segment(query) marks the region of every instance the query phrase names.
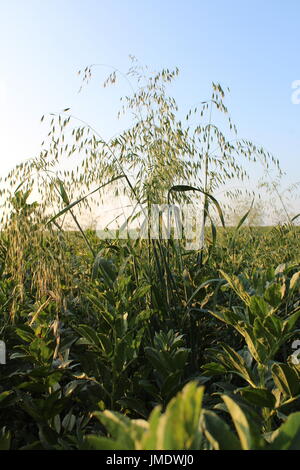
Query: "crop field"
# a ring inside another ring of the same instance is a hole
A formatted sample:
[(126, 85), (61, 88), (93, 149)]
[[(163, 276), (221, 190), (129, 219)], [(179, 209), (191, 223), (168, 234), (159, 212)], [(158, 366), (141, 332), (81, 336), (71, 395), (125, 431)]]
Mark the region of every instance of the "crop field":
[[(191, 126), (189, 113), (185, 125), (176, 117), (177, 105), (166, 93), (166, 86), (178, 73), (164, 70), (149, 79), (127, 103), (127, 109), (135, 113), (136, 122), (108, 144), (88, 126), (73, 122), (68, 109), (49, 119), (49, 142), (43, 146), (40, 156), (18, 166), (6, 177), (1, 195), (4, 201), (0, 243), (0, 449), (27, 450), (285, 450), (300, 448), (300, 231), (297, 215), (289, 213), (280, 197), (285, 217), (282, 223), (267, 226), (247, 225), (255, 204), (250, 197), (250, 206), (230, 227), (225, 223), (224, 206), (213, 194), (233, 179), (243, 182), (247, 176), (242, 161), (279, 167), (279, 161), (248, 141), (234, 141), (210, 119)], [(154, 204), (203, 204), (203, 230), (204, 244), (187, 250), (184, 240), (175, 237), (151, 236), (150, 227), (143, 239), (101, 238), (96, 228), (84, 228), (80, 216), (89, 209), (95, 210), (89, 198), (94, 200), (112, 186), (117, 193), (120, 182), (142, 211)], [(211, 100), (200, 106), (198, 117), (220, 113), (231, 131), (236, 132), (224, 103), (224, 93), (220, 85), (213, 84)], [(60, 160), (66, 155), (78, 165), (79, 171), (64, 167)], [(239, 194), (230, 194), (230, 205), (235, 206)], [(90, 78), (91, 69), (83, 71), (83, 84)], [(115, 84), (115, 71), (106, 83)], [(218, 156), (211, 150), (216, 146), (219, 150)], [(275, 182), (270, 188), (278, 192)], [(76, 155), (83, 156), (78, 164)]]
[[(5, 264), (9, 243), (3, 232), (1, 239), (1, 336), (6, 344), (7, 362), (1, 365), (0, 404), (1, 448), (32, 449), (286, 449), (297, 446), (300, 423), (300, 368), (298, 364), (300, 300), (299, 229), (291, 227), (283, 235), (275, 230), (259, 235), (259, 229), (243, 229), (237, 234), (225, 231), (222, 242), (216, 244), (208, 262), (200, 267), (193, 254), (183, 261), (178, 246), (171, 246), (169, 264), (165, 264), (166, 247), (160, 241), (152, 245), (150, 263), (141, 242), (99, 241), (93, 232), (86, 233), (90, 243), (98, 254), (95, 261), (85, 248), (79, 235), (74, 232), (64, 239), (68, 270), (59, 300), (50, 289), (48, 295), (36, 301), (30, 264), (31, 252), (23, 253), (29, 262), (25, 282), (26, 290), (12, 313), (15, 292), (18, 286)], [(157, 431), (163, 425), (163, 433)]]

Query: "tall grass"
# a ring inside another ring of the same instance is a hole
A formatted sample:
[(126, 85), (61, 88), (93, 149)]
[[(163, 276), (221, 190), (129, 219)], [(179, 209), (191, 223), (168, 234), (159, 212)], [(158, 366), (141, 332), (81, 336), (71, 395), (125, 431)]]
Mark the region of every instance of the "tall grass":
[[(292, 216), (286, 225), (267, 228), (244, 226), (253, 208), (248, 208), (234, 227), (225, 227), (222, 205), (213, 194), (233, 179), (245, 180), (247, 175), (242, 162), (256, 160), (279, 168), (278, 161), (248, 141), (232, 139), (236, 132), (225, 105), (225, 93), (219, 84), (213, 84), (211, 97), (181, 119), (175, 100), (167, 95), (167, 85), (178, 76), (178, 70), (148, 75), (134, 63), (128, 74), (137, 84), (131, 97), (125, 97), (123, 111), (132, 113), (133, 125), (106, 143), (95, 130), (72, 117), (67, 110), (57, 116), (51, 116), (49, 138), (38, 157), (20, 165), (7, 176), (2, 194), (5, 201), (0, 240), (0, 270), (1, 336), (7, 345), (7, 365), (1, 365), (0, 394), (0, 448), (29, 449), (248, 449), (295, 448), (300, 436), (299, 401), (299, 366), (295, 361), (293, 340), (297, 339), (300, 310), (300, 257), (299, 230)], [(206, 243), (197, 250), (185, 250), (185, 240), (151, 238), (151, 225), (144, 239), (100, 239), (95, 231), (85, 229), (82, 215), (91, 214), (104, 197), (108, 187), (127, 195), (142, 215), (154, 204), (194, 204), (203, 207), (203, 233)], [(105, 85), (116, 83), (117, 75), (116, 70), (106, 79)], [(83, 74), (84, 82), (91, 78), (92, 68), (87, 68)], [(75, 164), (68, 169), (66, 162), (72, 155)], [(219, 114), (223, 125), (217, 125)]]

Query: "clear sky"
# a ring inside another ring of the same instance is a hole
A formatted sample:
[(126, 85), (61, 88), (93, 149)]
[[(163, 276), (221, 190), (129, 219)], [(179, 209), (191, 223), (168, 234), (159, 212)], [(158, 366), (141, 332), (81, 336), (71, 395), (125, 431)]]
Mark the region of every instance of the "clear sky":
[[(300, 0), (159, 0), (0, 0), (0, 140), (1, 176), (16, 163), (33, 156), (38, 152), (43, 133), (39, 118), (44, 114), (71, 107), (74, 114), (89, 122), (107, 137), (117, 132), (120, 125), (115, 119), (117, 104), (116, 90), (104, 90), (99, 86), (109, 70), (99, 69), (91, 85), (80, 94), (77, 93), (80, 83), (76, 72), (87, 65), (94, 63), (110, 64), (126, 72), (129, 65), (128, 54), (134, 55), (144, 64), (155, 70), (178, 66), (181, 72), (172, 90), (180, 106), (184, 109), (208, 97), (211, 81), (230, 87), (231, 93), (227, 103), (239, 130), (239, 134), (263, 145), (280, 159), (282, 167), (288, 174), (287, 182), (300, 181), (300, 105), (291, 104), (292, 82), (300, 79)], [(130, 92), (125, 80), (120, 89), (120, 94)]]

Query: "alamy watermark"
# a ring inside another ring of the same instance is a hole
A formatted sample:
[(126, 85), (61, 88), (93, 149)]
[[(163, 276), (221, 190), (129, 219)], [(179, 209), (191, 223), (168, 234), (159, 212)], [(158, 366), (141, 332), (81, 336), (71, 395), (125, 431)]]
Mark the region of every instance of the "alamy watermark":
[(137, 205), (122, 225), (110, 229), (102, 224), (101, 220), (97, 223), (96, 232), (97, 236), (101, 239), (147, 239), (149, 238), (154, 240), (183, 239), (187, 250), (195, 250), (202, 249), (204, 245), (204, 213), (203, 209), (193, 204), (173, 205), (175, 204), (152, 204), (149, 209)]
[(6, 345), (4, 341), (2, 340), (0, 340), (0, 364), (6, 364)]
[(294, 365), (298, 365), (300, 362), (299, 355), (300, 357), (300, 340), (294, 340), (291, 346), (293, 350), (294, 348), (295, 350), (291, 356), (291, 360)]

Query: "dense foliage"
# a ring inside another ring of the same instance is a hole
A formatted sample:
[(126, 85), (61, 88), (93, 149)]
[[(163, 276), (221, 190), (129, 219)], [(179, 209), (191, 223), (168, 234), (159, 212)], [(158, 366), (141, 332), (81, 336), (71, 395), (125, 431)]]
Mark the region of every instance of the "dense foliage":
[[(176, 103), (165, 98), (163, 82), (174, 78), (170, 71), (164, 71), (128, 100), (129, 108), (138, 107), (137, 120), (133, 127), (108, 144), (93, 136), (88, 140), (83, 127), (73, 131), (78, 146), (86, 152), (82, 173), (64, 171), (64, 178), (56, 173), (63, 140), (57, 140), (51, 131), (50, 149), (35, 160), (18, 167), (8, 178), (11, 187), (2, 193), (10, 209), (3, 218), (0, 245), (0, 339), (6, 343), (6, 364), (0, 364), (0, 449), (196, 449), (203, 450), (234, 449), (300, 449), (300, 367), (298, 357), (300, 338), (300, 233), (291, 217), (279, 227), (245, 227), (248, 211), (235, 227), (225, 228), (216, 224), (216, 217), (224, 225), (223, 211), (212, 192), (229, 178), (245, 178), (243, 167), (235, 161), (237, 155), (252, 159), (258, 152), (266, 163), (270, 157), (248, 142), (232, 144), (215, 125), (197, 126), (192, 136), (175, 118)], [(186, 251), (182, 241), (174, 239), (100, 240), (94, 230), (83, 230), (76, 209), (88, 201), (87, 190), (96, 194), (111, 181), (125, 180), (127, 189), (142, 208), (172, 198), (174, 203), (187, 202), (196, 189), (204, 198), (204, 222), (208, 222), (204, 248)], [(226, 116), (221, 86), (214, 85), (211, 103)], [(29, 203), (30, 190), (39, 181), (39, 202)], [(71, 216), (76, 230), (66, 230), (61, 219)], [(217, 143), (223, 159), (210, 152), (213, 140)], [(62, 132), (71, 119), (59, 116)], [(72, 146), (69, 141), (64, 148), (67, 154)], [(125, 171), (128, 167), (134, 172), (132, 177)], [(196, 163), (188, 160), (186, 155), (196, 158)], [(85, 81), (91, 69), (85, 69)]]

